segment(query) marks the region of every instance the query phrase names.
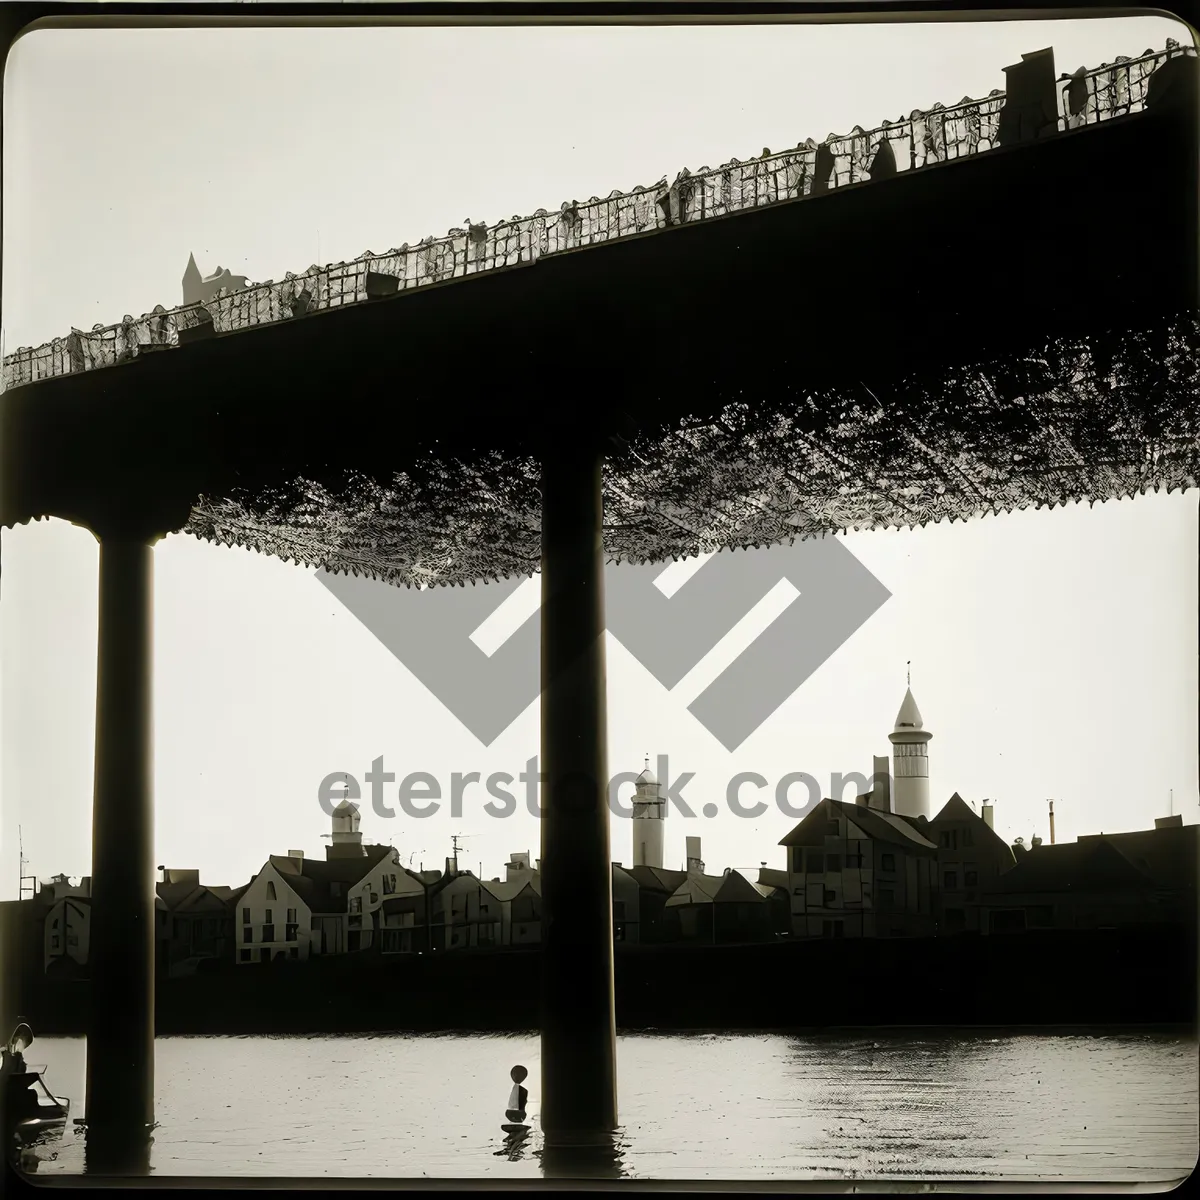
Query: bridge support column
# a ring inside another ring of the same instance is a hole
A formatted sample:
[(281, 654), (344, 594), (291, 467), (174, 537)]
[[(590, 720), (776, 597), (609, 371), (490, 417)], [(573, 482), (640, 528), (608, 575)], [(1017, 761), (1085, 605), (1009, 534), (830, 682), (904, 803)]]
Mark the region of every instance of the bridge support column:
[(542, 465), (541, 750), (542, 991), (541, 1018), (542, 1128), (548, 1144), (568, 1147), (606, 1139), (616, 1127), (615, 1014), (607, 755), (604, 584), (600, 448), (570, 445), (547, 450)]
[(121, 532), (99, 536), (99, 608), (92, 867), (92, 909), (88, 958), (91, 980), (91, 1008), (87, 1039), (86, 1119), (86, 1169), (90, 1172), (126, 1175), (147, 1172), (151, 1129), (154, 1121), (154, 1003), (156, 894), (153, 828), (152, 677), (152, 598), (154, 538)]

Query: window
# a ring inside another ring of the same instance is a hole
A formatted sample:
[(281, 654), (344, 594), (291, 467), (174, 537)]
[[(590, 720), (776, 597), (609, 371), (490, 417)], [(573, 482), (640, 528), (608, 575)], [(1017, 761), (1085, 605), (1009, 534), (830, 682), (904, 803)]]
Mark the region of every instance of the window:
[(944, 849), (957, 849), (957, 831), (953, 830), (947, 830), (940, 833), (940, 846)]
[(964, 847), (973, 847), (973, 839), (971, 830), (969, 828), (963, 830), (962, 843)]
[(242, 932), (242, 941), (247, 944), (251, 944), (253, 941), (253, 931), (251, 926), (244, 926)]
[(288, 952), (288, 957), (291, 959), (298, 959), (298, 947), (291, 947)]
[(893, 889), (879, 889), (877, 896), (877, 907), (882, 910), (891, 909), (895, 907), (895, 894)]
[(373, 905), (377, 904), (379, 900), (379, 895), (375, 892), (370, 892), (370, 903)]
[[(487, 903), (480, 902), (479, 909), (481, 915), (489, 913), (489, 907)], [(617, 906), (615, 901), (614, 903), (614, 915)]]
[(390, 895), (394, 893), (395, 889), (395, 875), (384, 875), (381, 881), (381, 890), (384, 895)]
[(943, 879), (943, 885), (946, 890), (953, 890), (957, 889), (958, 883), (957, 871), (945, 871)]
[(252, 920), (251, 915), (251, 909), (245, 906), (242, 910), (242, 921), (243, 925), (250, 925)]
[(836, 903), (836, 891), (829, 889), (824, 889), (823, 897), (825, 905), (831, 905)]
[(51, 950), (56, 952), (59, 948), (59, 944), (60, 940), (58, 935), (52, 935), (51, 940)]
[(824, 870), (824, 856), (822, 851), (809, 851), (807, 857), (807, 872), (821, 874)]
[(349, 911), (352, 913), (362, 913), (362, 897), (360, 896), (351, 897)]
[(54, 918), (52, 922), (51, 927), (53, 930), (57, 930), (59, 927), (59, 918)]
[(66, 943), (68, 948), (78, 946), (78, 936), (73, 934), (67, 934)]
[(834, 872), (839, 872), (841, 869), (841, 864), (840, 855), (836, 854), (828, 854), (826, 857), (825, 869), (827, 873)]
[(265, 911), (264, 921), (269, 924), (273, 922), (273, 915), (272, 910), (268, 908)]
[(835, 819), (830, 821), (827, 826), (826, 836), (836, 838), (840, 836), (840, 826), (838, 820)]
[(276, 889), (274, 883), (269, 881), (267, 884), (267, 899), (273, 901), (277, 900)]
[(976, 869), (970, 868), (964, 868), (964, 878), (963, 876), (964, 887), (970, 888), (978, 886), (978, 873)]
[(794, 872), (800, 873), (804, 872), (803, 853), (802, 847), (793, 847), (791, 855), (792, 861), (792, 868)]
[(286, 919), (287, 923), (293, 924), (297, 922), (297, 910), (294, 908), (290, 908), (286, 910)]
[(273, 924), (264, 924), (262, 927), (262, 940), (264, 943), (275, 942), (275, 928)]
[(863, 865), (863, 855), (861, 849), (857, 849), (846, 854), (845, 865), (846, 869), (860, 869)]
[(881, 856), (880, 870), (888, 872), (895, 872), (895, 855), (888, 853), (884, 853)]
[(239, 956), (241, 962), (247, 962), (251, 960), (252, 956), (252, 951), (249, 949), (242, 949)]
[(806, 890), (802, 887), (795, 887), (793, 890), (793, 894), (797, 896), (803, 896)]
[(298, 940), (298, 925), (295, 923), (288, 923), (285, 927), (285, 940), (289, 942), (294, 942)]

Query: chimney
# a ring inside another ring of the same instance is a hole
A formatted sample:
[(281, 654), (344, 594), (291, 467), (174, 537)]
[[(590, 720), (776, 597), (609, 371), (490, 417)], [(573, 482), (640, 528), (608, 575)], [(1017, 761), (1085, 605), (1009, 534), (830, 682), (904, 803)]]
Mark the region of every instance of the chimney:
[(455, 859), (451, 857), (445, 858), (444, 873), (447, 877), (456, 873), (456, 864)]
[(698, 873), (702, 874), (704, 870), (704, 864), (701, 860), (701, 839), (697, 836), (688, 836), (686, 840), (686, 870), (688, 874)]
[(981, 802), (981, 813), (982, 819), (987, 827), (994, 830), (994, 808), (991, 800), (986, 799)]
[(1058, 130), (1058, 109), (1053, 48), (1042, 50), (1022, 55), (1022, 62), (1005, 68), (1006, 82), (1005, 101), (1000, 111), (997, 138), (999, 145), (1005, 147), (1031, 141)]
[(288, 857), (303, 860), (304, 856), (304, 850), (289, 850), (287, 853)]
[(506, 880), (511, 881), (515, 876), (530, 872), (530, 857), (529, 852), (511, 853), (510, 858), (506, 866)]
[(1183, 821), (1181, 813), (1165, 817), (1155, 818), (1155, 829), (1178, 828), (1183, 827)]
[(1050, 844), (1055, 845), (1055, 830), (1054, 807), (1054, 800), (1048, 800), (1049, 812), (1049, 824)]
[(1043, 840), (1039, 835), (1034, 835), (1031, 839), (1031, 849), (1034, 849), (1042, 845)]

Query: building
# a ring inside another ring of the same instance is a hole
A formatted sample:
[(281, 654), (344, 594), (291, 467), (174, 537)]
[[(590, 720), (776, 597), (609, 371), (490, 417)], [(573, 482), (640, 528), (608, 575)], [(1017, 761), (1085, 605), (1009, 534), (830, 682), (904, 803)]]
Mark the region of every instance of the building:
[(897, 816), (929, 819), (930, 813), (928, 744), (933, 735), (925, 728), (910, 687), (906, 692), (889, 740), (893, 747), (893, 810)]
[(282, 959), (303, 960), (314, 954), (350, 954), (381, 948), (375, 934), (383, 930), (381, 906), (387, 897), (410, 896), (425, 892), (426, 882), (403, 867), (393, 846), (363, 844), (357, 805), (342, 800), (331, 816), (331, 843), (326, 849), (326, 861), (308, 859), (299, 849), (271, 857), (236, 902), (236, 961), (244, 964)]
[(664, 919), (669, 939), (706, 944), (724, 944), (771, 941), (775, 938), (773, 888), (752, 882), (738, 871), (730, 868), (718, 876), (706, 874), (703, 869), (698, 838), (689, 838), (689, 867), (682, 882), (665, 903)]
[(164, 936), (166, 961), (163, 966), (169, 976), (188, 975), (200, 968), (201, 963), (212, 961), (232, 961), (234, 953), (233, 917), (229, 903), (235, 890), (227, 886), (210, 886), (201, 884), (198, 870), (163, 868), (163, 879), (156, 885), (157, 895), (165, 911), (161, 919), (165, 924)]
[(984, 893), (994, 890), (1001, 876), (1016, 865), (1013, 849), (993, 830), (993, 806), (985, 800), (981, 815), (977, 813), (955, 792), (932, 820), (917, 823), (920, 832), (937, 846), (937, 889), (935, 895), (935, 914), (937, 933), (980, 932), (980, 900)]
[(877, 775), (872, 792), (858, 797), (854, 803), (824, 799), (779, 843), (786, 848), (793, 937), (886, 937), (931, 935), (934, 931), (934, 898), (937, 882), (937, 848), (912, 821), (892, 813), (888, 780)]
[(1113, 929), (1170, 924), (1182, 927), (1195, 926), (1197, 861), (1200, 856), (1200, 825), (1183, 826), (1181, 818), (1166, 818), (1150, 830), (1121, 834), (1084, 835), (1075, 842), (1034, 846), (981, 899), (981, 932), (999, 934), (1044, 929)]
[(638, 777), (632, 804), (633, 812), (631, 821), (632, 837), (632, 862), (635, 867), (648, 867), (658, 869), (663, 867), (666, 802), (661, 785), (650, 770), (648, 755), (645, 768)]
[[(671, 939), (665, 917), (665, 907), (668, 900), (686, 880), (686, 871), (644, 866), (634, 866), (620, 870), (638, 885), (639, 941), (644, 944), (660, 943)], [(616, 903), (616, 888), (614, 884), (614, 908)]]
[(613, 935), (615, 944), (638, 944), (641, 940), (641, 890), (638, 882), (630, 870), (614, 862), (612, 876), (613, 918)]
[(231, 292), (243, 289), (247, 286), (247, 277), (233, 275), (229, 270), (218, 266), (211, 276), (202, 276), (192, 253), (189, 258), (182, 280), (183, 305), (203, 304), (214, 298), (223, 290)]

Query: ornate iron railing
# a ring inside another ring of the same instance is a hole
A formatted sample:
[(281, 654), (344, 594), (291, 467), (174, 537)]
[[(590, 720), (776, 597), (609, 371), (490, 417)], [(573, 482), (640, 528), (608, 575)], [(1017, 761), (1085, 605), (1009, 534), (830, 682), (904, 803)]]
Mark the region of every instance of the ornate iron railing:
[[(869, 182), (881, 151), (896, 174), (994, 150), (1005, 93), (995, 89), (986, 98), (931, 108), (866, 131), (859, 127), (818, 144), (810, 139), (791, 150), (683, 173), (670, 185), (665, 177), (654, 185), (562, 205), (556, 214), (545, 210), (492, 225), (471, 225), (378, 255), (368, 252), (352, 262), (310, 267), (307, 272), (221, 294), (203, 304), (164, 309), (85, 332), (77, 329), (38, 348), (23, 347), (3, 359), (4, 389), (73, 373), (116, 365), (145, 352), (178, 346), (191, 330), (210, 324), (220, 334), (367, 301), (372, 295), (433, 285), (483, 272), (530, 265), (539, 258), (806, 197), (814, 193)], [(1165, 49), (1061, 78), (1059, 90), (1059, 131), (1066, 132), (1139, 111), (1145, 106), (1149, 78), (1167, 59), (1196, 51), (1168, 40)]]

